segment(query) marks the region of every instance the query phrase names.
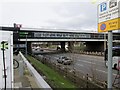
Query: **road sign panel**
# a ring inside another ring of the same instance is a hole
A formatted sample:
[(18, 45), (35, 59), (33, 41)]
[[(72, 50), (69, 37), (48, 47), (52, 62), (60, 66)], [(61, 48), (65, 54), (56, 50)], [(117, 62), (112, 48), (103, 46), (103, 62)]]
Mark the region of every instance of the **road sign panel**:
[(104, 22), (99, 23), (98, 26), (98, 32), (106, 32), (112, 30), (119, 30), (120, 28), (120, 18), (115, 18), (117, 19), (114, 19)]
[(105, 25), (104, 23), (100, 25), (100, 29), (103, 30), (107, 29), (106, 28), (106, 23)]
[(107, 3), (105, 1), (104, 3), (100, 4), (100, 12), (106, 11), (107, 9)]
[(98, 5), (98, 32), (106, 32), (112, 30), (116, 30), (120, 29), (120, 25), (119, 27), (120, 21), (120, 0), (109, 0), (107, 1), (102, 3)]
[[(98, 5), (98, 23), (106, 21), (120, 17), (119, 16), (119, 6), (118, 8), (119, 4), (118, 1), (120, 0), (110, 0), (105, 2), (104, 2)], [(116, 3), (117, 3), (117, 4), (116, 5)]]

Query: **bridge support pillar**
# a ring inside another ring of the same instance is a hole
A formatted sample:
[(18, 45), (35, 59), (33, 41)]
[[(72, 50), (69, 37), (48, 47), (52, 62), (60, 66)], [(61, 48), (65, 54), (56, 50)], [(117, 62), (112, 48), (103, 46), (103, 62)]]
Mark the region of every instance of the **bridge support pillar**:
[(99, 52), (104, 51), (104, 42), (100, 41), (102, 42), (98, 41), (94, 42), (90, 41), (92, 42), (86, 42), (86, 49), (84, 50), (89, 51), (98, 51)]
[(65, 42), (60, 42), (61, 46), (61, 51), (65, 52)]
[(68, 42), (68, 51), (71, 52), (73, 51), (74, 46), (74, 42), (70, 41), (72, 42)]
[(32, 45), (31, 47), (32, 42), (27, 42), (27, 51), (28, 53), (32, 53)]

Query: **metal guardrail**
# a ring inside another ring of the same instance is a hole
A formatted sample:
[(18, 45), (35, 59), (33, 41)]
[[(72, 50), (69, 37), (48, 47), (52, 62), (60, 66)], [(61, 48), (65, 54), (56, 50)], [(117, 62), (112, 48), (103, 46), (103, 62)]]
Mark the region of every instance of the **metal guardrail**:
[(32, 74), (35, 78), (36, 82), (37, 82), (38, 86), (44, 90), (45, 89), (46, 90), (47, 87), (48, 90), (52, 90), (52, 89), (45, 81), (42, 77), (41, 75), (40, 77), (40, 75), (28, 61), (20, 51), (19, 53), (20, 55), (26, 65), (27, 65), (28, 69)]

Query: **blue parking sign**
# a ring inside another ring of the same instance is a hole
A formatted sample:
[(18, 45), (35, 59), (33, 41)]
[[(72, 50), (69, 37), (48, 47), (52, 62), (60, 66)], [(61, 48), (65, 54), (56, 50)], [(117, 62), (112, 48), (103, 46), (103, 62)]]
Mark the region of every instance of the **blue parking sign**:
[(106, 10), (107, 10), (107, 3), (105, 2), (101, 4), (100, 5), (100, 12), (102, 12)]

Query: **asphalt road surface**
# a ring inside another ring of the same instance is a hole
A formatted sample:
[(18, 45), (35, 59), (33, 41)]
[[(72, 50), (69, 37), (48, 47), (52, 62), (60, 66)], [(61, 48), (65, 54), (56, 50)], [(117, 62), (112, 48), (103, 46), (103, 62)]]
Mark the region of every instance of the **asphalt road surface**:
[[(45, 56), (50, 58), (51, 62), (59, 63), (57, 62), (57, 58), (59, 58), (61, 56), (65, 56), (70, 58), (74, 61), (71, 65), (67, 65), (67, 67), (72, 68), (70, 69), (74, 68), (81, 73), (85, 75), (87, 74), (92, 77), (94, 77), (94, 78), (99, 80), (103, 82), (106, 81), (107, 81), (107, 73), (108, 75), (107, 68), (105, 66), (104, 58), (100, 56), (83, 55), (81, 54), (65, 53), (60, 53), (62, 54), (55, 54), (45, 55)], [(113, 81), (115, 77), (117, 75), (117, 71), (115, 70), (113, 70)], [(63, 67), (66, 67), (66, 65), (63, 65)]]

